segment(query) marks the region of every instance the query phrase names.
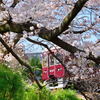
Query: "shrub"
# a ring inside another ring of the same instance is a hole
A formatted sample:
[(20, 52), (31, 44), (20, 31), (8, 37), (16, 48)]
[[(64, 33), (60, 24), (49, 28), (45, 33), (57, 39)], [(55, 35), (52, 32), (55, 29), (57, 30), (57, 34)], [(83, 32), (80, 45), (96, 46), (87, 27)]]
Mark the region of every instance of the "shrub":
[(38, 100), (38, 98), (35, 88), (33, 86), (29, 86), (27, 85), (25, 90), (24, 99), (25, 100)]
[(21, 76), (17, 73), (14, 72), (9, 68), (5, 65), (4, 64), (0, 64), (0, 100), (23, 100), (24, 90), (24, 88)]
[[(30, 67), (31, 65), (32, 70), (35, 74), (35, 76), (39, 79), (41, 79), (42, 67), (42, 65), (40, 59), (38, 58), (32, 57), (34, 58), (29, 59), (29, 62), (28, 60)], [(32, 77), (28, 69), (26, 68), (25, 67), (22, 71), (22, 76), (23, 74), (24, 79), (28, 80), (28, 79), (32, 80)]]
[(44, 87), (44, 88), (40, 90), (35, 86), (33, 86), (33, 89), (31, 88), (30, 87), (31, 91), (30, 89), (27, 93), (27, 96), (30, 98), (26, 100), (80, 100), (82, 99), (78, 99), (76, 96), (76, 91), (68, 89), (68, 90), (59, 89), (52, 91), (51, 91)]
[(42, 73), (41, 68), (42, 70), (42, 65), (39, 58), (34, 57), (29, 60), (30, 67), (31, 65), (34, 72), (35, 72), (36, 76), (40, 77), (41, 75), (41, 71)]
[(24, 100), (54, 100), (53, 97), (54, 96), (50, 93), (52, 92), (50, 91), (46, 88), (44, 86), (44, 88), (40, 90), (37, 86), (38, 85), (32, 85), (34, 86), (29, 86), (27, 89), (26, 94), (26, 98), (28, 98)]
[(76, 97), (76, 92), (73, 90), (67, 89), (69, 90), (58, 89), (54, 94), (53, 92), (54, 98), (54, 100), (81, 100)]

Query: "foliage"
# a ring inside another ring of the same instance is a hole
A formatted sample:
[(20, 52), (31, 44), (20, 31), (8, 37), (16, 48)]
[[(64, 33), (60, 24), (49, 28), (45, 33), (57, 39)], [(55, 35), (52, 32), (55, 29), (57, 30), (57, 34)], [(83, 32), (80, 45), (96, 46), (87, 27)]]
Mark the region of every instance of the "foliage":
[(34, 86), (32, 86), (26, 85), (26, 87), (24, 95), (24, 100), (38, 100), (37, 93), (34, 91), (36, 91)]
[(45, 87), (42, 89), (40, 90), (36, 87), (38, 86), (36, 86), (32, 85), (34, 86), (29, 86), (26, 92), (27, 98), (26, 100), (81, 100), (77, 98), (76, 95), (76, 91), (68, 89), (69, 90), (65, 90), (61, 89), (51, 91), (49, 90)]
[(45, 86), (44, 88), (40, 90), (37, 85), (37, 84), (34, 83), (33, 85), (29, 85), (23, 81), (23, 80), (20, 74), (18, 73), (13, 72), (12, 70), (5, 65), (4, 64), (0, 64), (0, 100), (80, 100), (76, 98), (75, 94), (76, 92), (71, 90), (67, 90), (59, 89), (54, 92), (55, 91), (52, 91), (48, 90)]
[(39, 96), (39, 100), (54, 100), (54, 98), (52, 94), (49, 90), (44, 87), (40, 92), (39, 90), (38, 98)]
[(34, 73), (38, 76), (42, 75), (41, 74), (41, 72), (42, 66), (39, 58), (34, 57), (29, 60), (29, 64), (33, 67), (33, 70), (37, 73)]
[(40, 59), (38, 58), (34, 57), (30, 59), (29, 62), (31, 66), (37, 66), (38, 68), (42, 68), (42, 66), (40, 62)]
[(16, 73), (9, 69), (6, 65), (2, 64), (0, 64), (0, 100), (24, 100), (23, 95), (24, 97), (24, 88), (23, 83), (21, 77), (18, 73)]
[(47, 89), (44, 87), (44, 88), (40, 90), (36, 87), (34, 86), (30, 86), (26, 92), (27, 95), (27, 99), (25, 100), (54, 100), (52, 94), (51, 96), (51, 92)]
[[(32, 57), (34, 58), (29, 59), (29, 63), (32, 68), (32, 69), (36, 76), (40, 78), (42, 70), (41, 71), (42, 67), (42, 66), (39, 58)], [(27, 78), (25, 77), (27, 77), (31, 79), (31, 75), (29, 71), (27, 71), (29, 70), (25, 68), (22, 72), (23, 73), (23, 77)]]
[(57, 91), (53, 93), (54, 97), (54, 100), (81, 100), (76, 97), (76, 92), (73, 90), (67, 89), (69, 90), (58, 89)]

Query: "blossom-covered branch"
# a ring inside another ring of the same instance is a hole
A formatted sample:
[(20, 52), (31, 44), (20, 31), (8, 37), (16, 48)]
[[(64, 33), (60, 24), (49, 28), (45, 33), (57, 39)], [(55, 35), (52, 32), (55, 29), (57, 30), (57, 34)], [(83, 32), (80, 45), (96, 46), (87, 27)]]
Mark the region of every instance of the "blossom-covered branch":
[(19, 57), (17, 56), (19, 55), (15, 54), (13, 50), (8, 46), (4, 40), (0, 37), (0, 41), (4, 46), (16, 59), (20, 64), (24, 66), (29, 70), (33, 77), (33, 81), (34, 79), (35, 81), (41, 90), (42, 87), (36, 77), (33, 71), (32, 70), (31, 66), (29, 65), (25, 62)]

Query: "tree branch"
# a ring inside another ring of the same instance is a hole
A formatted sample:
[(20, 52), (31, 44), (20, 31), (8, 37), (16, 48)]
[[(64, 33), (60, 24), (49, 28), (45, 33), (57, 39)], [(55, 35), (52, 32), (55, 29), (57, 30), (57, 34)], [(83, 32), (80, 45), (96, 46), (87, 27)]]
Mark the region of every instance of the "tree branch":
[(97, 57), (93, 57), (95, 56), (90, 52), (88, 57), (85, 57), (88, 59), (94, 61), (98, 66), (100, 63), (100, 56), (96, 58)]
[[(60, 26), (55, 28), (52, 30), (48, 30), (46, 28), (46, 31), (44, 31), (44, 33), (38, 35), (42, 38), (48, 40), (52, 40), (52, 38), (54, 38), (61, 34), (66, 30), (68, 29), (68, 27), (72, 21), (77, 15), (83, 7), (84, 5), (88, 0), (78, 0), (75, 4), (74, 8), (72, 10), (63, 20)], [(40, 31), (40, 33), (41, 33), (41, 32)]]
[(54, 34), (53, 37), (56, 37), (66, 30), (68, 29), (68, 27), (72, 21), (77, 15), (83, 7), (84, 5), (88, 0), (78, 0), (75, 5), (71, 12), (64, 18), (60, 26), (52, 30), (52, 34)]
[[(65, 17), (60, 26), (53, 29), (54, 30), (49, 30), (44, 27), (40, 28), (40, 30), (37, 25), (37, 24), (32, 23), (28, 22), (24, 23), (15, 23), (11, 21), (9, 23), (9, 20), (6, 24), (0, 25), (0, 33), (8, 32), (10, 31), (18, 33), (22, 33), (24, 30), (28, 32), (34, 31), (29, 29), (31, 28), (29, 27), (34, 26), (35, 29), (39, 29), (39, 31), (37, 34), (39, 34), (39, 38), (40, 37), (49, 41), (50, 41), (64, 49), (72, 53), (75, 53), (76, 51), (80, 51), (84, 52), (81, 50), (80, 50), (77, 48), (67, 43), (66, 43), (57, 37), (57, 36), (61, 34), (66, 30), (68, 29), (68, 27), (72, 21), (77, 15), (83, 7), (84, 5), (88, 0), (78, 0), (75, 4), (74, 8), (73, 8), (69, 14)], [(0, 0), (1, 3), (2, 0)], [(91, 59), (93, 59), (92, 57)]]
[(67, 69), (64, 63), (53, 53), (47, 45), (40, 42), (35, 41), (27, 37), (26, 39), (30, 42), (36, 44), (37, 44), (46, 48), (52, 55), (52, 56), (56, 58), (66, 70), (67, 73), (70, 77), (70, 73)]
[(83, 52), (84, 52), (84, 51), (77, 48), (65, 42), (57, 37), (54, 39), (52, 39), (52, 42), (57, 45), (64, 49), (65, 50), (71, 52), (69, 53), (74, 53), (78, 51)]
[(9, 22), (11, 23), (7, 23), (3, 25), (0, 25), (0, 33), (4, 34), (2, 33), (6, 32), (10, 32), (8, 31), (18, 33), (22, 33), (23, 31), (32, 32), (34, 30), (30, 30), (30, 27), (33, 26), (35, 28), (37, 28), (37, 24), (28, 22), (24, 23), (19, 23)]
[(27, 37), (26, 39), (30, 42), (36, 44), (37, 44), (46, 48), (58, 61), (65, 67), (65, 66), (61, 60), (54, 54), (46, 44), (39, 42), (33, 40)]
[[(38, 33), (40, 37), (53, 42), (55, 44), (72, 53), (75, 53), (77, 51), (83, 51), (81, 50), (80, 50), (75, 47), (70, 45), (71, 44), (66, 43), (58, 38), (54, 38), (57, 36), (63, 32), (63, 31), (67, 30), (69, 25), (71, 22), (79, 12), (82, 8), (84, 5), (88, 0), (78, 0), (75, 5), (71, 12), (65, 17), (60, 26), (52, 30), (49, 30), (45, 28), (44, 27), (40, 29), (39, 33)], [(11, 22), (10, 23), (0, 26), (0, 32), (2, 33), (6, 32), (11, 31), (18, 33), (22, 33), (23, 31), (24, 30), (30, 32), (31, 30), (30, 31), (30, 26), (35, 26), (33, 24), (29, 23), (21, 23), (19, 24)], [(35, 25), (36, 28), (38, 26), (36, 25)]]
[(90, 30), (91, 29), (92, 29), (91, 25), (90, 27), (88, 27), (82, 30), (79, 31), (69, 30), (66, 31), (62, 33), (64, 34), (69, 34), (69, 32), (73, 32), (73, 34), (81, 34)]
[(17, 34), (15, 39), (14, 40), (14, 46), (17, 44), (23, 35), (21, 34)]
[(16, 59), (20, 64), (25, 66), (30, 72), (33, 76), (33, 78), (37, 84), (40, 89), (42, 89), (42, 87), (36, 77), (33, 71), (32, 70), (31, 66), (26, 63), (19, 58), (10, 47), (6, 44), (4, 40), (0, 37), (0, 41), (4, 46)]
[(13, 4), (10, 6), (14, 8), (16, 6), (19, 1), (20, 0), (14, 0)]
[(58, 27), (57, 27), (50, 32), (52, 33), (49, 33), (46, 35), (50, 34), (52, 34), (48, 36), (52, 36), (48, 38), (51, 39), (55, 37), (56, 37), (61, 34), (66, 30), (68, 29), (68, 27), (72, 21), (77, 15), (83, 7), (84, 5), (88, 0), (78, 0), (75, 5), (71, 12), (64, 18), (60, 26)]
[[(78, 51), (81, 52), (86, 52), (84, 51), (79, 49), (65, 42), (58, 38), (56, 38), (52, 40), (53, 43), (59, 46), (65, 50), (68, 51), (73, 54), (74, 53)], [(95, 58), (91, 52), (90, 55), (86, 57), (88, 59), (94, 61), (98, 66), (100, 63), (100, 57)]]

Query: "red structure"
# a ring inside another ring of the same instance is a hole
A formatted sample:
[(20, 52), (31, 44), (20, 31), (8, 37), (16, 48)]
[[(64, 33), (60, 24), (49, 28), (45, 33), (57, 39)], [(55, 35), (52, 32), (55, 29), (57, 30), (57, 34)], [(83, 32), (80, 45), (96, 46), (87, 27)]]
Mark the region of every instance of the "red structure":
[[(63, 78), (65, 74), (65, 70), (63, 66), (49, 53), (48, 52), (44, 52), (43, 57), (43, 62), (42, 66), (43, 64), (42, 71), (42, 80), (49, 80), (53, 77), (54, 78)], [(52, 50), (55, 52), (52, 52), (56, 54), (57, 57), (57, 54), (59, 57), (63, 57), (64, 56), (60, 54), (59, 56), (57, 53), (56, 50)]]
[(48, 67), (43, 67), (42, 70), (42, 80), (49, 80), (50, 78), (50, 76), (54, 76), (56, 78), (60, 78), (64, 77), (65, 73), (64, 67), (63, 66), (59, 64), (60, 65), (56, 65)]
[(49, 72), (48, 67), (44, 67), (43, 69), (42, 67), (42, 80), (49, 80), (49, 76), (48, 72), (48, 70)]
[(55, 65), (55, 77), (58, 78), (64, 77), (65, 73), (65, 70), (63, 66), (61, 65)]

